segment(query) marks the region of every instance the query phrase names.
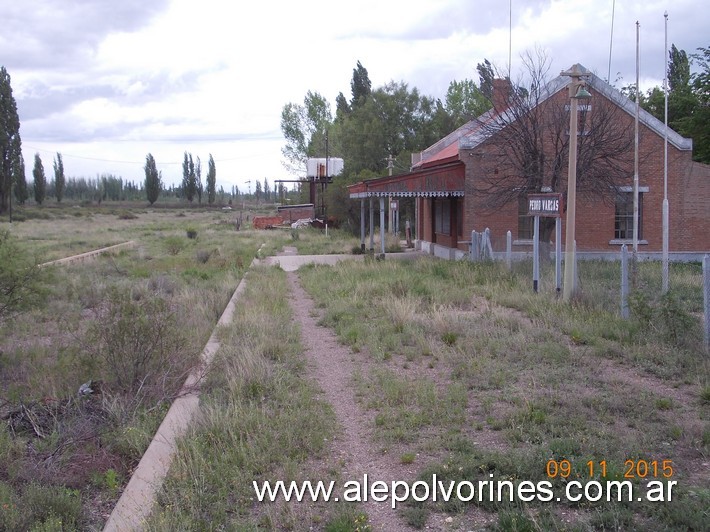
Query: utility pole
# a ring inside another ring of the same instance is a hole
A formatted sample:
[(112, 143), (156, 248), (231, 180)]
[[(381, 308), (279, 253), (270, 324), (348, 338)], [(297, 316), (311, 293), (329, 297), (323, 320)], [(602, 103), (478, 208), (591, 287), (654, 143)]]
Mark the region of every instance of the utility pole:
[(568, 182), (565, 249), (563, 300), (569, 303), (575, 288), (575, 266), (576, 262), (575, 239), (577, 155), (578, 118), (578, 99), (588, 99), (592, 96), (585, 88), (586, 82), (582, 80), (583, 73), (575, 63), (571, 70), (560, 73), (571, 78), (571, 82), (569, 86), (570, 106), (570, 113), (568, 171)]

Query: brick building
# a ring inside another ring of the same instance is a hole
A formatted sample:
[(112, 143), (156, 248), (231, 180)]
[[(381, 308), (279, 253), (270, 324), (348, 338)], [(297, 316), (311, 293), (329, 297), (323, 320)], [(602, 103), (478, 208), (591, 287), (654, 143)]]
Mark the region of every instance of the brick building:
[[(491, 230), (494, 251), (504, 251), (507, 231), (512, 231), (514, 252), (532, 251), (532, 218), (527, 215), (527, 194), (545, 191), (566, 193), (569, 131), (569, 76), (560, 76), (544, 87), (519, 121), (529, 120), (534, 113), (535, 134), (542, 138), (536, 157), (546, 169), (534, 180), (522, 174), (515, 129), (518, 120), (508, 98), (513, 89), (507, 80), (494, 80), (493, 109), (466, 124), (417, 155), (410, 173), (364, 181), (349, 187), (350, 197), (364, 201), (368, 198), (414, 197), (416, 202), (415, 232), (418, 247), (441, 256), (462, 256), (468, 248), (471, 231)], [(592, 98), (580, 106), (580, 158), (577, 165), (576, 238), (579, 255), (593, 257), (617, 254), (622, 244), (632, 244), (633, 203), (635, 104), (615, 89), (579, 65)], [(662, 249), (662, 206), (664, 194), (664, 149), (666, 136), (668, 149), (668, 192), (670, 219), (670, 260), (697, 259), (710, 251), (710, 166), (692, 161), (692, 140), (684, 138), (642, 109), (639, 113), (639, 253), (641, 257), (660, 257)], [(555, 240), (549, 225), (542, 235), (547, 240)]]

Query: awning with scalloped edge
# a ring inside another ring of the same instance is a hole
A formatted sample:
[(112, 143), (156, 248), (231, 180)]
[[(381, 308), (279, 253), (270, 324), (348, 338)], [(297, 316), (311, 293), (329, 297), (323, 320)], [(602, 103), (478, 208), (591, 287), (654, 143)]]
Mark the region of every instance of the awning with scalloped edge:
[(367, 180), (348, 186), (349, 195), (351, 199), (358, 199), (372, 197), (460, 197), (464, 196), (465, 167), (463, 163), (457, 162), (430, 169), (425, 169), (410, 173)]

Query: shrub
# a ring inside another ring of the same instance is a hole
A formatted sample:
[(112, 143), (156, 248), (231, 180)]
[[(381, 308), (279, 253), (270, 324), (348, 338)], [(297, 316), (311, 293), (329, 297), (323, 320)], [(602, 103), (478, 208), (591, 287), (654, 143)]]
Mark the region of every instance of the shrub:
[(40, 301), (43, 294), (42, 283), (43, 272), (37, 264), (7, 231), (0, 231), (0, 321), (6, 316), (30, 307)]
[(103, 378), (110, 388), (125, 394), (138, 396), (138, 400), (146, 394), (159, 398), (169, 395), (176, 389), (187, 368), (184, 353), (185, 339), (177, 323), (177, 319), (168, 302), (160, 297), (142, 298), (136, 302), (129, 293), (115, 290), (109, 293), (105, 307), (90, 326), (87, 333), (90, 355), (98, 360), (102, 368)]
[(700, 335), (700, 329), (698, 321), (687, 311), (681, 303), (679, 297), (673, 291), (669, 291), (656, 302), (650, 301), (647, 296), (639, 292), (634, 293), (630, 298), (630, 307), (632, 314), (640, 326), (641, 333), (652, 332), (669, 344), (679, 347), (688, 347), (699, 341)]
[(211, 254), (209, 251), (203, 250), (198, 250), (195, 255), (196, 260), (200, 263), (204, 264), (208, 262)]
[(164, 242), (166, 247), (167, 252), (171, 255), (176, 255), (185, 248), (185, 243), (180, 237), (176, 236), (171, 236), (166, 238)]

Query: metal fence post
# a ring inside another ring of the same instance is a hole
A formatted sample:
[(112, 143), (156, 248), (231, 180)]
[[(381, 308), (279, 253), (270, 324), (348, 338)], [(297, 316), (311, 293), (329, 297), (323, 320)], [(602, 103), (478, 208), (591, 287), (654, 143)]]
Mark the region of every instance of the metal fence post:
[(474, 262), (478, 262), (480, 258), (480, 235), (474, 229), (471, 233), (470, 256), (470, 260)]
[(482, 238), (481, 244), (482, 254), (482, 260), (486, 261), (493, 260), (493, 253), (491, 239), (491, 232), (489, 228), (486, 228), (483, 233)]
[(621, 316), (624, 320), (629, 318), (629, 308), (628, 304), (629, 286), (628, 263), (628, 251), (626, 245), (622, 245), (621, 250)]
[(506, 263), (508, 270), (512, 270), (512, 234), (509, 229), (506, 234)]

